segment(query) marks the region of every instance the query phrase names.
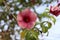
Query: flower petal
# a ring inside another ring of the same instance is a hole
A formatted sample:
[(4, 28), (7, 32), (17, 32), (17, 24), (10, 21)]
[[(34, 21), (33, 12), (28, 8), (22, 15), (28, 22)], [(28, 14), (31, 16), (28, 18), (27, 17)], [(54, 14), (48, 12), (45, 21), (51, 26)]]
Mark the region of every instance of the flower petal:
[(29, 22), (26, 28), (28, 29), (28, 30), (33, 28), (35, 24), (35, 22)]
[(24, 22), (20, 21), (19, 23), (18, 21), (18, 25), (22, 28), (25, 29), (27, 26), (28, 25)]
[(17, 17), (17, 22), (20, 27), (24, 29), (28, 29), (28, 30), (33, 28), (35, 24), (37, 17), (37, 15), (28, 8), (25, 9), (18, 14)]

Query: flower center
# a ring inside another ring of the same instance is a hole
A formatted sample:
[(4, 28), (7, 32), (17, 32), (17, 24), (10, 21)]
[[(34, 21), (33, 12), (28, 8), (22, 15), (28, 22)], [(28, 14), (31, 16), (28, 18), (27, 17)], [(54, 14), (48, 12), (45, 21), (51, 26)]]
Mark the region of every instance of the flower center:
[(24, 22), (28, 23), (30, 20), (28, 17), (24, 17), (23, 21), (24, 19)]

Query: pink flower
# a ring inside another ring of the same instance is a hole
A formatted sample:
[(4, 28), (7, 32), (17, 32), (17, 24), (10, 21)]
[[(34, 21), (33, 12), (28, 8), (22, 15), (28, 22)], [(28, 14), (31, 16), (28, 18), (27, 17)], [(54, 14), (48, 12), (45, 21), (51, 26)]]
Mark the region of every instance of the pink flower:
[(56, 16), (58, 16), (60, 13), (60, 9), (58, 5), (53, 7), (51, 5), (50, 9), (50, 13)]
[(28, 29), (28, 30), (33, 28), (35, 24), (37, 17), (37, 15), (28, 8), (25, 9), (18, 14), (17, 17), (17, 22), (19, 26), (23, 29)]

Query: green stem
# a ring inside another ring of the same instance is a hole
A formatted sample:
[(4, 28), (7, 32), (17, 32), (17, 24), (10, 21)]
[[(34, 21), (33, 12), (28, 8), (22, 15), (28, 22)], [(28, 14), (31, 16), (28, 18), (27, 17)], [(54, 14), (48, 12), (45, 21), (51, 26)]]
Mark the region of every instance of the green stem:
[(37, 11), (36, 13), (35, 7), (31, 7), (35, 10), (33, 11), (38, 15)]
[(12, 13), (12, 15), (16, 21), (16, 19), (15, 15), (13, 15)]
[(31, 8), (33, 8), (35, 13), (36, 13), (38, 18), (39, 18), (39, 15), (36, 11), (34, 7)]
[(35, 28), (42, 34), (42, 30), (41, 32), (36, 26)]

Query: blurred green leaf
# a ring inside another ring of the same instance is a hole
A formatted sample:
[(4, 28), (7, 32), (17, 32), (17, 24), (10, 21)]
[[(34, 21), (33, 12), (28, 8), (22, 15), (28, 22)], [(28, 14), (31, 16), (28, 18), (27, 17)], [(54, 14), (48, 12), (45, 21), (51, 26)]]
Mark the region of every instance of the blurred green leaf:
[(46, 4), (53, 2), (55, 0), (45, 0), (47, 1), (43, 3)]
[[(40, 21), (42, 21), (42, 18), (47, 18), (50, 19), (55, 25), (56, 20), (53, 15), (52, 17), (49, 13), (50, 12), (43, 12), (43, 13), (38, 15)], [(48, 10), (48, 9), (47, 8), (47, 10)]]
[(0, 25), (0, 29), (3, 31), (5, 25), (1, 26)]
[(14, 6), (14, 11), (16, 11), (20, 9), (16, 6)]
[(52, 16), (50, 16), (50, 18), (54, 23), (55, 25), (56, 19)]
[(26, 0), (18, 0), (18, 2), (22, 3), (26, 2)]
[(9, 21), (7, 19), (7, 15), (9, 15), (5, 12), (4, 11), (1, 15), (1, 20), (4, 20), (5, 22)]
[(0, 4), (4, 3), (3, 2), (3, 0), (0, 0)]
[(16, 21), (11, 21), (13, 22), (10, 22), (9, 26), (10, 28), (14, 28), (15, 26), (16, 23), (17, 25)]
[(6, 0), (0, 0), (0, 6), (4, 6), (4, 2), (6, 2)]
[(31, 31), (28, 31), (25, 37), (25, 40), (38, 40), (38, 37), (39, 33), (38, 32), (34, 30), (29, 30)]
[[(42, 3), (42, 0), (28, 0), (28, 2), (25, 1), (27, 0), (18, 0), (18, 2), (19, 2), (25, 7), (31, 7), (37, 4), (41, 5), (40, 4)], [(27, 4), (27, 5), (26, 6), (26, 4)]]
[(0, 3), (4, 2), (2, 1), (4, 0), (0, 0)]
[[(45, 21), (41, 23), (41, 27), (47, 27), (49, 29), (50, 29), (52, 25), (51, 22)], [(45, 25), (44, 24), (44, 23), (47, 23)], [(46, 25), (47, 24), (47, 26), (45, 26)]]
[(48, 28), (46, 27), (42, 27), (42, 32), (44, 33), (48, 32)]
[(42, 4), (42, 0), (37, 0), (37, 4), (38, 2), (40, 6), (41, 2)]
[[(46, 33), (48, 30), (49, 29), (53, 26), (52, 25), (50, 22), (46, 21), (45, 21), (40, 24), (42, 28), (42, 32)], [(46, 24), (44, 24), (45, 22)], [(45, 25), (47, 24), (47, 26)]]
[(21, 38), (25, 38), (26, 32), (27, 31), (23, 31), (20, 33), (21, 37)]

